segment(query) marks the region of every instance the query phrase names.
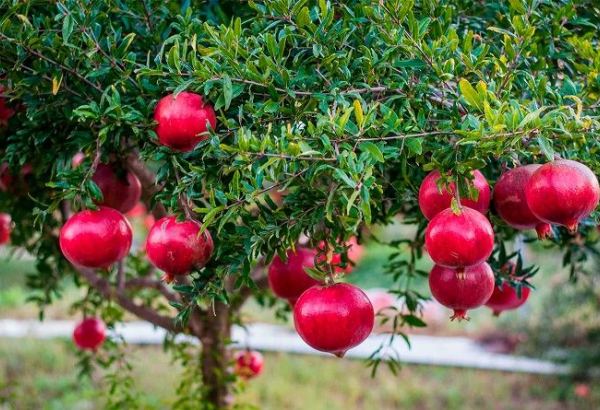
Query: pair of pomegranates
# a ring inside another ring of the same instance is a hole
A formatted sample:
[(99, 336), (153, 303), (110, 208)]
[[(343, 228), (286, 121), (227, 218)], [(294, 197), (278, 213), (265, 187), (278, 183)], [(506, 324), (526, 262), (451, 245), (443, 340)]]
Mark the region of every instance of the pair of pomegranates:
[[(372, 330), (374, 323), (374, 311), (371, 302), (362, 290), (350, 284), (340, 283), (322, 285), (306, 273), (305, 269), (314, 267), (316, 259), (320, 258), (317, 250), (297, 246), (295, 251), (289, 250), (285, 262), (276, 255), (269, 267), (268, 276), (270, 287), (276, 295), (289, 301), (294, 309), (294, 321), (297, 332), (306, 343), (317, 350), (331, 353), (341, 357), (351, 348), (363, 342)], [(336, 265), (342, 259), (334, 255), (331, 262)], [(345, 268), (335, 266), (337, 272), (346, 272)], [(354, 242), (350, 244), (349, 255), (351, 248), (360, 246)]]

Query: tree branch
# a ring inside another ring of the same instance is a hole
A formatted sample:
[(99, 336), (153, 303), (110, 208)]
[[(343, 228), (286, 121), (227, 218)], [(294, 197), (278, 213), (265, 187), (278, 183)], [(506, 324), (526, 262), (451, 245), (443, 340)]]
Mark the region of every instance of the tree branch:
[(116, 301), (121, 307), (142, 319), (147, 321), (172, 333), (179, 333), (183, 331), (181, 327), (177, 326), (172, 318), (158, 314), (157, 312), (148, 307), (136, 303), (128, 296), (124, 290), (114, 289), (107, 280), (96, 274), (94, 270), (81, 267), (74, 267), (89, 283), (93, 287), (101, 293), (105, 298)]

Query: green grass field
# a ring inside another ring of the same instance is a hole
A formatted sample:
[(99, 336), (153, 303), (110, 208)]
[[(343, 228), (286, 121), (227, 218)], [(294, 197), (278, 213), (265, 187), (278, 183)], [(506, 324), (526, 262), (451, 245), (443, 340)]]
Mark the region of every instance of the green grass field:
[[(592, 409), (600, 407), (600, 389), (593, 387), (589, 399), (575, 397), (572, 385), (557, 378), (462, 369), (407, 366), (396, 376), (383, 367), (373, 379), (361, 361), (279, 354), (265, 354), (265, 374), (240, 386), (239, 403), (264, 409), (314, 410), (385, 409)], [(69, 341), (0, 340), (0, 409), (4, 403), (9, 409), (102, 409), (104, 401), (101, 373), (97, 373), (92, 380), (78, 378), (74, 348)], [(170, 363), (170, 358), (157, 347), (134, 347), (129, 356), (134, 368), (135, 389), (142, 393), (142, 409), (168, 409), (173, 400), (177, 377), (182, 369)]]

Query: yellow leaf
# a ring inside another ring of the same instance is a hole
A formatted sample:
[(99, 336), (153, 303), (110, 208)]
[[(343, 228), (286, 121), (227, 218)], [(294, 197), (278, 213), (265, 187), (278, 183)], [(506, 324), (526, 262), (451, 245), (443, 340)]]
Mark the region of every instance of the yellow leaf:
[(57, 78), (56, 76), (52, 78), (52, 94), (55, 95), (57, 94), (59, 90), (63, 79), (63, 75), (61, 73), (60, 78)]
[(364, 116), (362, 108), (362, 106), (359, 100), (354, 100), (353, 104), (355, 117), (358, 125), (360, 126), (361, 128), (364, 122)]

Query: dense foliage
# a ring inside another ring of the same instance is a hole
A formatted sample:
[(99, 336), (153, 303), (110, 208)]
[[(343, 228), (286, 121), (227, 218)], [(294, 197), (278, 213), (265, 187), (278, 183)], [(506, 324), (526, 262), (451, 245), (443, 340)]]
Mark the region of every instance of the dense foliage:
[[(215, 302), (237, 307), (252, 288), (263, 303), (272, 303), (254, 284), (253, 275), (278, 252), (281, 256), (304, 235), (343, 254), (346, 239), (367, 234), (369, 225), (390, 223), (396, 217), (419, 226), (416, 237), (390, 244), (398, 249), (388, 266), (406, 307), (394, 320), (398, 332), (402, 325), (422, 326), (418, 303), (425, 297), (411, 289), (411, 277), (428, 274), (417, 269), (416, 262), (422, 257), (425, 220), (418, 209), (416, 196), (420, 182), (429, 170), (451, 171), (463, 198), (472, 195), (469, 172), (479, 168), (491, 183), (513, 165), (544, 162), (559, 156), (585, 162), (598, 176), (600, 83), (600, 9), (595, 1), (521, 0), (476, 2), (459, 0), (319, 1), (300, 0), (228, 1), (124, 1), (72, 0), (59, 2), (2, 0), (0, 6), (0, 93), (17, 112), (0, 132), (0, 155), (14, 177), (12, 188), (0, 194), (0, 209), (10, 213), (16, 225), (11, 240), (37, 257), (37, 273), (29, 278), (35, 300), (42, 308), (60, 296), (64, 278), (70, 277), (90, 291), (76, 306), (80, 311), (101, 313), (110, 324), (122, 319), (122, 305), (82, 278), (60, 254), (56, 231), (70, 212), (93, 207), (101, 193), (90, 177), (101, 160), (133, 169), (143, 163), (157, 175), (143, 186), (147, 207), (198, 218), (211, 233), (216, 246), (211, 262), (188, 282), (173, 286), (179, 297), (158, 286), (138, 292), (128, 288), (122, 295), (165, 315), (175, 316), (160, 292), (167, 293), (183, 324), (197, 311), (212, 312)], [(157, 144), (152, 114), (158, 98), (186, 90), (204, 95), (217, 112), (217, 127), (190, 153), (178, 153)], [(574, 277), (581, 273), (597, 239), (595, 220), (587, 219), (574, 235), (558, 227), (545, 247), (562, 251)], [(141, 277), (151, 269), (140, 252), (128, 258), (124, 267), (100, 273), (103, 286)], [(492, 215), (497, 247), (492, 265), (499, 276), (506, 259), (515, 257), (511, 243), (518, 233)], [(198, 390), (195, 363), (181, 389), (183, 407)], [(177, 346), (176, 355), (191, 364), (188, 347)], [(86, 155), (82, 165), (73, 168), (71, 158), (80, 151)], [(314, 274), (323, 276), (329, 271), (325, 258)], [(122, 357), (116, 352), (107, 360), (122, 366)], [(273, 192), (286, 194), (280, 204), (270, 196)], [(31, 173), (20, 172), (26, 164), (31, 165)]]

